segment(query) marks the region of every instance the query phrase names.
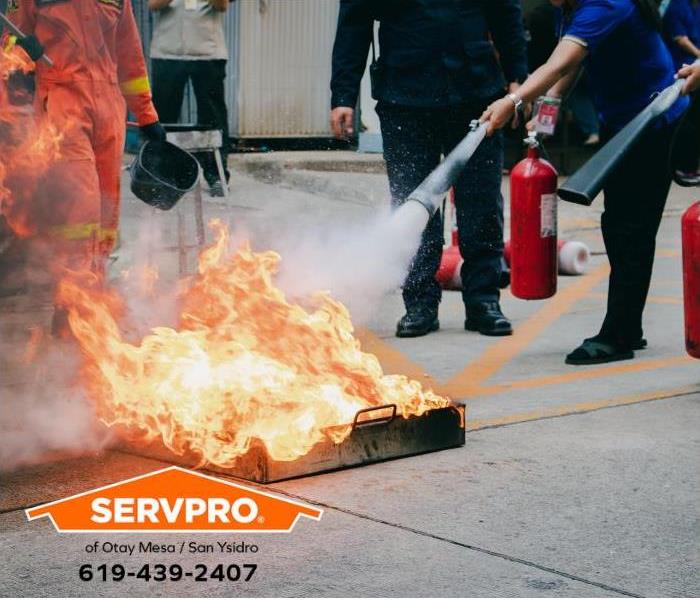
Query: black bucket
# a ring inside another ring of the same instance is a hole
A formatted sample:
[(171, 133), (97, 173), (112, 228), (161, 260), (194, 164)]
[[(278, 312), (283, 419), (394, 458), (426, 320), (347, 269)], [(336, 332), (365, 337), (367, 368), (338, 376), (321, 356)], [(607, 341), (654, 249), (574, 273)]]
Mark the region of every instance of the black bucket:
[(131, 181), (131, 191), (140, 199), (146, 203), (162, 210), (169, 210), (176, 204), (181, 197), (195, 186), (199, 175), (199, 166), (195, 158), (188, 152), (166, 141), (148, 141), (141, 146), (137, 156), (130, 167)]

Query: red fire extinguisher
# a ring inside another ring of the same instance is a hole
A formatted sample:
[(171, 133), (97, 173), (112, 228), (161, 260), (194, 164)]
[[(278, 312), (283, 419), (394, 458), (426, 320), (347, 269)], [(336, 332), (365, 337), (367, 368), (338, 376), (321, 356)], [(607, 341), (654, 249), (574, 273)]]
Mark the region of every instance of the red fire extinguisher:
[(700, 202), (697, 202), (686, 211), (682, 218), (682, 243), (683, 265), (684, 297), (685, 325), (686, 348), (689, 355), (695, 358), (700, 358)]
[(510, 236), (511, 248), (511, 291), (517, 297), (523, 299), (542, 299), (550, 297), (556, 293), (557, 280), (557, 172), (551, 164), (539, 156), (537, 136), (536, 132), (531, 132), (525, 141), (528, 146), (527, 157), (521, 161), (512, 169), (510, 178), (511, 214)]

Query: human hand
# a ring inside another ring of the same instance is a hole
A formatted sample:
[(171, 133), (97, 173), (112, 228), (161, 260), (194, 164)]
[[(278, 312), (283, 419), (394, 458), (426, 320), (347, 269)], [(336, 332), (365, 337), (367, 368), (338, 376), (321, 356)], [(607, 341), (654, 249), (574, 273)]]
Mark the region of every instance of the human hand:
[(44, 53), (44, 48), (39, 41), (34, 35), (27, 35), (22, 38), (18, 38), (16, 44), (22, 48), (34, 62), (38, 61)]
[(332, 109), (330, 122), (332, 131), (336, 138), (343, 139), (352, 136), (354, 132), (353, 128), (354, 110), (353, 108), (340, 106)]
[(512, 100), (506, 96), (490, 104), (482, 114), (479, 120), (481, 122), (488, 122), (486, 135), (491, 136), (495, 131), (504, 127), (515, 113), (515, 106)]
[(676, 78), (684, 78), (686, 81), (682, 89), (681, 93), (685, 95), (691, 93), (700, 88), (700, 62), (696, 62), (691, 65), (684, 64), (679, 70), (676, 75)]
[(148, 141), (166, 141), (166, 131), (158, 120), (156, 122), (140, 127), (141, 131)]

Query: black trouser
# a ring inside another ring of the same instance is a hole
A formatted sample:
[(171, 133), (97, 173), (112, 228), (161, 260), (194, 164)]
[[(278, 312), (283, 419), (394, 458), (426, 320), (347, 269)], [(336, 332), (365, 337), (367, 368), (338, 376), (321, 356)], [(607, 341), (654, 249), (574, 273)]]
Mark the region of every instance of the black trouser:
[(696, 91), (691, 97), (691, 101), (690, 106), (686, 112), (676, 134), (675, 145), (673, 149), (673, 164), (674, 168), (689, 173), (697, 172), (700, 159), (700, 91)]
[[(624, 346), (631, 344), (642, 336), (642, 315), (650, 283), (655, 252), (655, 240), (668, 194), (671, 178), (668, 167), (668, 158), (673, 126), (663, 125), (648, 130), (637, 144), (632, 148), (609, 178), (604, 187), (604, 212), (602, 216), (602, 232), (611, 270), (609, 281), (607, 311), (600, 334)], [(603, 130), (603, 140), (609, 139), (610, 135)]]
[[(499, 132), (484, 140), (454, 185), (460, 253), (464, 259), (461, 275), (463, 284), (463, 298), (465, 303), (498, 300), (503, 251), (503, 199), (500, 191), (503, 161), (503, 136)], [(406, 198), (439, 163), (443, 154), (447, 154), (469, 131), (469, 122), (481, 114), (484, 106), (460, 106), (441, 108), (417, 108), (391, 105), (379, 102), (377, 109), (381, 124), (384, 152), (393, 204), (399, 206)], [(434, 278), (440, 263), (444, 237), (442, 217), (438, 211), (430, 220), (423, 234), (422, 242), (403, 287), (404, 302), (407, 307), (420, 304), (436, 307), (441, 298), (441, 288)]]
[[(153, 101), (161, 123), (178, 123), (181, 111), (184, 93), (188, 80), (191, 80), (195, 95), (197, 111), (197, 125), (221, 130), (223, 142), (221, 153), (227, 179), (229, 175), (226, 165), (230, 144), (228, 134), (228, 121), (224, 87), (226, 71), (226, 60), (180, 60), (152, 59)], [(211, 153), (198, 153), (197, 158), (202, 166), (205, 178), (210, 185), (220, 179), (215, 161)]]

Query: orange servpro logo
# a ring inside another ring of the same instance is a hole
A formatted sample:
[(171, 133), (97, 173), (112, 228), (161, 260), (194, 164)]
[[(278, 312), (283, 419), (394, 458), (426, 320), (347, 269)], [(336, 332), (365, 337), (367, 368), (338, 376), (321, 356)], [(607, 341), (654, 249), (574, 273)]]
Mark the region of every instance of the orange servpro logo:
[(323, 511), (309, 505), (194, 471), (173, 466), (25, 510), (29, 521), (47, 516), (59, 532), (118, 532), (125, 531), (178, 532), (207, 532), (216, 531), (239, 532), (290, 532), (301, 516), (320, 521)]

